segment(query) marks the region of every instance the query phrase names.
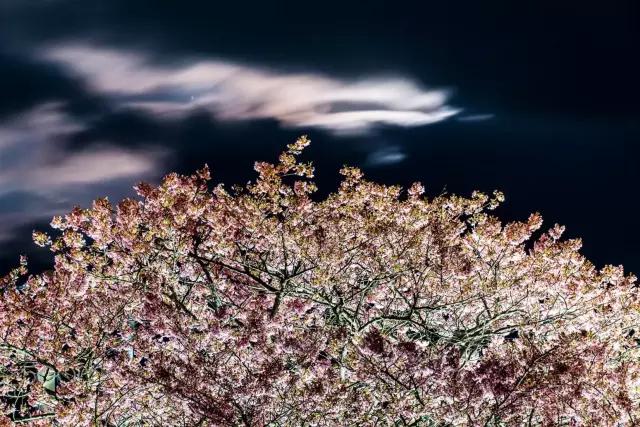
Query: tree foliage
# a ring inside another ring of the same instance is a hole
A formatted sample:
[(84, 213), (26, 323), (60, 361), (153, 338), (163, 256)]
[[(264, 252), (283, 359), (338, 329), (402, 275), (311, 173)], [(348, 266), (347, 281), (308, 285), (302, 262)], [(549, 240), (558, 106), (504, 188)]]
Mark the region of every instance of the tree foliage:
[(488, 212), (502, 202), (502, 194), (487, 195), (476, 192), (469, 198), (445, 194), (427, 199), (420, 183), (404, 189), (366, 181), (359, 169), (344, 167), (339, 190), (320, 201), (314, 200), (313, 167), (297, 159), (309, 141), (304, 136), (287, 148), (276, 164), (256, 162), (257, 180), (228, 192), (221, 184), (210, 190), (207, 167), (190, 176), (167, 175), (159, 186), (137, 185), (138, 199), (126, 199), (114, 206), (105, 198), (51, 221), (57, 235), (34, 232), (34, 241), (56, 253), (54, 270), (26, 277), (26, 261), (2, 280), (0, 304), (0, 390), (7, 419), (44, 425), (161, 426), (469, 426), (634, 425), (640, 422), (639, 303), (635, 278), (610, 265), (599, 271), (579, 253), (580, 240), (562, 240), (560, 225), (532, 238), (543, 222), (537, 213), (526, 221), (504, 224)]

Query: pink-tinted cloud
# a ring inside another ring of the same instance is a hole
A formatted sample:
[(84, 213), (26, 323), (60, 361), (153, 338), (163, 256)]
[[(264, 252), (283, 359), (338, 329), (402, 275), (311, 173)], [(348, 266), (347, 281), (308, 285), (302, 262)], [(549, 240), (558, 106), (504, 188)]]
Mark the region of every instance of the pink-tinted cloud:
[(75, 204), (87, 203), (100, 194), (97, 188), (110, 188), (116, 194), (125, 194), (134, 181), (155, 176), (165, 153), (157, 149), (141, 151), (132, 151), (107, 144), (95, 144), (81, 151), (69, 152), (64, 149), (63, 143), (71, 135), (84, 129), (84, 125), (65, 113), (59, 103), (46, 103), (21, 114), (0, 122), (0, 241), (11, 237), (11, 230), (16, 227), (36, 221), (48, 219), (69, 209)]
[(336, 132), (365, 133), (378, 124), (407, 127), (424, 125), (444, 120), (456, 114), (461, 110), (448, 106), (448, 92), (440, 89), (426, 89), (410, 79), (400, 77), (388, 78), (365, 77), (353, 80), (341, 79), (315, 73), (287, 73), (221, 60), (194, 60), (177, 65), (152, 63), (142, 52), (113, 49), (78, 44), (72, 45), (66, 44), (42, 50), (42, 58), (59, 64), (85, 81), (89, 88), (126, 107), (134, 107), (153, 114), (182, 115), (196, 109), (205, 109), (220, 120), (274, 119), (286, 127), (303, 128), (317, 127)]

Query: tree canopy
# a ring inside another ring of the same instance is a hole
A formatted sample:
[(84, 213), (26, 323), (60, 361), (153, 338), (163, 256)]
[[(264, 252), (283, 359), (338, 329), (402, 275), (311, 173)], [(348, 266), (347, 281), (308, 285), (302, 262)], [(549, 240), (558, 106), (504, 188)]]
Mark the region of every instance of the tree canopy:
[(53, 233), (34, 232), (34, 241), (56, 253), (53, 270), (28, 276), (26, 260), (0, 282), (0, 388), (6, 420), (42, 425), (161, 426), (591, 426), (636, 425), (640, 420), (640, 308), (636, 278), (611, 265), (598, 270), (579, 253), (581, 241), (560, 239), (564, 228), (557, 225), (543, 232), (541, 215), (533, 214), (524, 222), (503, 223), (490, 213), (503, 199), (502, 193), (426, 197), (421, 183), (406, 189), (369, 182), (357, 168), (343, 167), (340, 188), (321, 200), (314, 199), (313, 166), (298, 159), (309, 140), (304, 136), (289, 146), (276, 163), (257, 162), (257, 180), (234, 189), (211, 185), (207, 166), (190, 177), (169, 173), (157, 187), (142, 183), (136, 187), (139, 197), (113, 205), (105, 198), (52, 220)]

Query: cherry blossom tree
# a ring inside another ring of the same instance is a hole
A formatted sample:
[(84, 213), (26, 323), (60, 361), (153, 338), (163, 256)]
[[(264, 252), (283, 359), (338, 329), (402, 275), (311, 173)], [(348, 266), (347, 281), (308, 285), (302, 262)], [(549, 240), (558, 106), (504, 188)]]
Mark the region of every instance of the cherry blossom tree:
[(287, 148), (275, 164), (257, 162), (255, 182), (228, 190), (222, 184), (212, 187), (207, 166), (192, 176), (167, 175), (159, 186), (137, 185), (138, 199), (126, 199), (114, 206), (105, 198), (52, 220), (53, 235), (34, 231), (34, 241), (55, 253), (55, 268), (42, 274), (28, 275), (25, 260), (0, 283), (0, 389), (6, 421), (39, 425), (162, 426), (624, 426), (640, 424), (640, 308), (636, 278), (611, 265), (598, 270), (579, 253), (580, 240), (561, 240), (563, 228), (557, 225), (543, 233), (541, 215), (533, 214), (525, 221), (504, 224), (490, 213), (504, 198), (498, 191), (490, 196), (475, 191), (470, 197), (443, 194), (429, 199), (418, 183), (407, 189), (368, 182), (357, 168), (344, 167), (340, 189), (322, 200), (314, 199), (313, 167), (298, 160), (309, 140), (304, 136)]

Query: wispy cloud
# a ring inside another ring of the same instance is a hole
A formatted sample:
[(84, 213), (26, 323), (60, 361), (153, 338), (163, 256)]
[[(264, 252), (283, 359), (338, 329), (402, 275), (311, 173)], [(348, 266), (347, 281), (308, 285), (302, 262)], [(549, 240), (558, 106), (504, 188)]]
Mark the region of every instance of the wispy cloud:
[(40, 57), (58, 64), (83, 80), (90, 89), (110, 99), (117, 105), (141, 109), (149, 113), (181, 116), (196, 109), (206, 110), (220, 120), (275, 119), (285, 127), (304, 128), (316, 127), (339, 133), (365, 133), (380, 124), (407, 127), (425, 125), (444, 120), (457, 114), (460, 110), (448, 105), (448, 92), (440, 89), (426, 89), (408, 78), (382, 78), (366, 77), (355, 80), (349, 80), (313, 73), (285, 73), (223, 60), (196, 60), (178, 65), (155, 64), (141, 52), (74, 44), (44, 48)]
[(494, 118), (496, 116), (493, 114), (471, 114), (473, 115), (469, 115), (459, 116), (458, 115), (457, 120), (461, 122), (476, 122), (490, 120)]
[(400, 148), (396, 146), (389, 146), (373, 152), (368, 156), (364, 164), (371, 167), (381, 166), (398, 163), (402, 162), (406, 158), (406, 154), (400, 150)]
[(63, 145), (67, 138), (85, 128), (83, 124), (65, 113), (60, 103), (46, 103), (21, 114), (0, 122), (0, 240), (9, 238), (11, 229), (21, 225), (45, 219), (69, 209), (74, 204), (87, 203), (98, 194), (98, 188), (111, 190), (114, 194), (123, 193), (130, 188), (133, 180), (147, 178), (155, 173), (164, 153), (160, 150), (132, 151), (106, 144), (96, 144), (79, 152), (67, 152)]

